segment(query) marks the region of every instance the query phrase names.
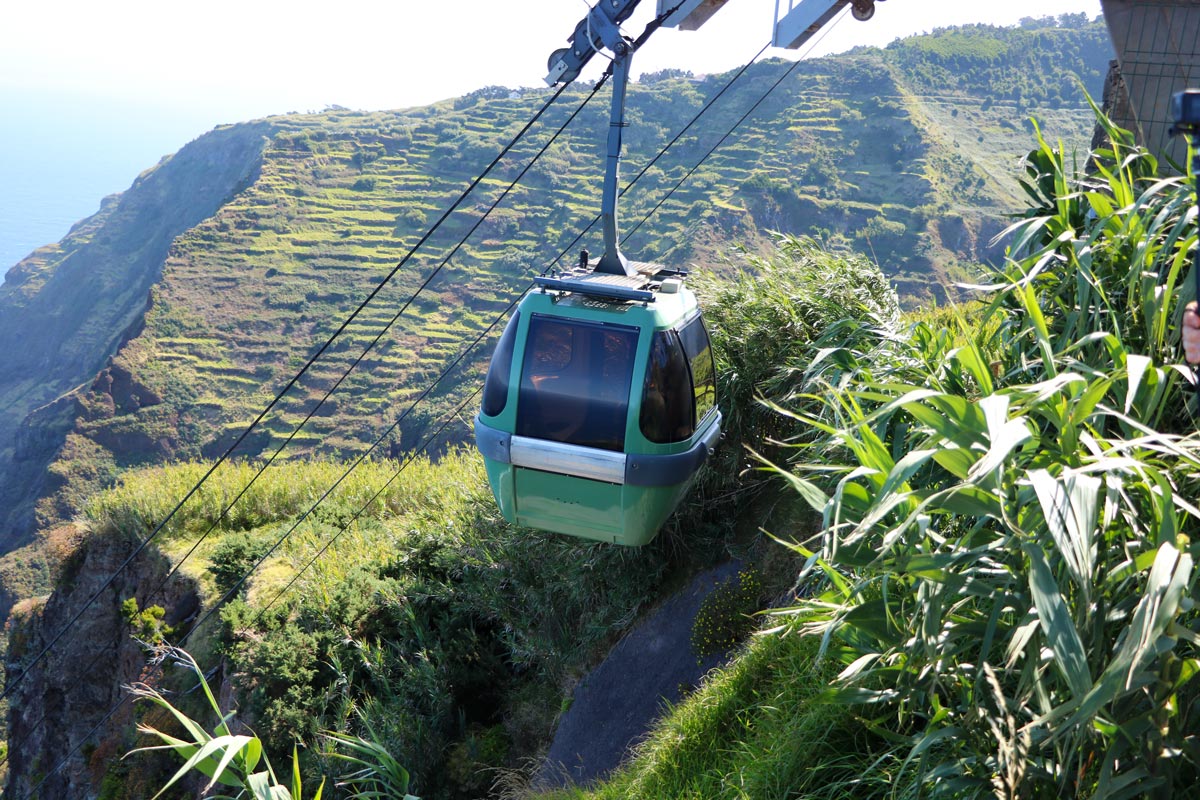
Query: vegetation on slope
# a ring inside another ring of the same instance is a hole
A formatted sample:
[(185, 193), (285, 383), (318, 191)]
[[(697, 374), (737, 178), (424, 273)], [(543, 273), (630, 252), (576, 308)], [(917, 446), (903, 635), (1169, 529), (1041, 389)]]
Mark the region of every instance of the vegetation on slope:
[[(1198, 238), (1191, 189), (1179, 179), (1158, 180), (1154, 158), (1132, 147), (1128, 134), (1112, 128), (1091, 177), (1071, 173), (1064, 155), (1043, 143), (1027, 160), (1025, 182), (1035, 203), (1014, 230), (1013, 259), (991, 273), (970, 313), (944, 312), (897, 337), (857, 324), (832, 327), (804, 382), (776, 398), (780, 414), (811, 429), (779, 471), (823, 517), (822, 534), (792, 547), (808, 558), (798, 599), (773, 613), (776, 626), (663, 725), (626, 770), (596, 791), (552, 795), (636, 798), (752, 797), (1167, 798), (1192, 790), (1200, 770), (1194, 732), (1200, 652), (1194, 541), (1200, 516), (1192, 498), (1200, 475), (1200, 444), (1183, 394), (1174, 319), (1190, 293), (1179, 290)], [(763, 676), (753, 693), (742, 689), (742, 676), (782, 653), (797, 653), (786, 674)], [(838, 671), (831, 691), (813, 697), (811, 681)]]
[[(411, 724), (382, 734), (411, 754), (433, 793), (470, 793), (478, 751), (513, 757), (506, 731), (514, 708), (545, 712), (544, 697), (519, 698), (526, 681), (542, 688), (567, 675), (653, 595), (656, 582), (677, 559), (678, 536), (665, 540), (659, 557), (612, 565), (607, 578), (571, 571), (593, 557), (568, 544), (551, 557), (489, 520), (476, 474), (473, 490), (451, 496), (429, 491), (437, 519), (404, 516), (374, 503), (339, 541), (356, 569), (333, 569), (326, 583), (312, 583), (284, 610), (263, 611), (285, 565), (295, 568), (353, 516), (352, 503), (316, 514), (299, 527), (296, 552), (281, 551), (226, 617), (234, 635), (223, 646), (244, 675), (249, 706), (278, 746), (321, 725), (350, 726), (364, 707)], [(468, 126), (492, 104), (529, 101), (479, 97), (429, 117), (413, 111), (414, 130), (405, 131), (402, 115), (333, 115), (327, 119), (291, 118), (270, 145), (261, 176), (226, 209), (178, 241), (142, 333), (82, 400), (84, 411), (70, 439), (63, 475), (91, 475), (94, 483), (147, 459), (148, 448), (121, 448), (129, 441), (149, 443), (156, 458), (212, 453), (263, 398), (253, 392), (301, 357), (294, 340), (320, 336), (327, 313), (395, 257), (383, 228), (420, 230), (418, 218), (400, 219), (412, 203), (392, 207), (389, 219), (365, 217), (387, 177), (382, 161), (443, 158), (441, 169), (461, 162), (431, 144), (453, 133), (454, 152), (467, 152), (478, 136)], [(716, 202), (704, 221), (719, 231), (738, 231), (767, 212), (786, 222), (804, 215), (829, 224), (819, 232), (836, 247), (860, 229), (885, 253), (902, 253), (908, 237), (935, 219), (938, 206), (925, 203), (939, 187), (957, 187), (970, 163), (921, 138), (923, 103), (893, 84), (876, 51), (824, 75), (816, 64), (799, 72), (798, 85), (846, 92), (816, 104), (803, 101), (800, 87), (777, 101), (779, 115), (750, 132), (744, 150), (727, 157), (721, 171), (746, 176), (738, 194), (728, 194), (717, 172), (699, 182), (701, 194), (656, 229), (672, 234), (687, 232), (688, 214), (702, 198)], [(433, 327), (406, 329), (411, 341), (380, 355), (358, 401), (335, 401), (295, 452), (345, 451), (380, 430), (379, 416), (409, 397), (415, 377), (435, 371), (464, 330), (479, 330), (503, 302), (490, 294), (463, 306), (430, 301), (418, 307)], [(284, 504), (257, 521), (221, 523), (218, 537), (200, 548), (214, 565), (209, 580), (220, 587), (290, 523), (296, 507)], [(333, 371), (314, 376), (248, 451), (265, 453), (333, 381)], [(511, 275), (498, 264), (519, 259), (503, 246), (520, 240), (519, 227), (463, 254), (473, 266), (492, 259), (494, 286), (475, 278), (489, 293)], [(908, 194), (890, 208), (870, 181), (847, 182), (843, 152), (853, 154), (855, 166), (887, 175)], [(842, 148), (840, 128), (817, 124), (821, 108), (869, 128), (871, 146)], [(790, 149), (817, 154), (799, 189), (772, 179)], [(586, 192), (571, 193), (569, 182), (548, 193), (548, 217), (581, 207)], [(460, 743), (466, 778), (438, 768), (447, 742)], [(497, 699), (471, 683), (498, 663), (504, 697)], [(410, 659), (390, 662), (389, 654), (436, 654), (439, 664), (461, 664), (466, 676)], [(417, 185), (409, 199), (450, 194), (454, 172), (445, 181)], [(598, 613), (567, 620), (535, 616), (543, 605)], [(678, 81), (691, 108), (714, 84)], [(859, 198), (843, 203), (820, 193), (840, 181)], [(616, 600), (595, 610), (571, 593), (580, 589)], [(353, 330), (344, 351), (348, 358), (367, 340), (367, 330)], [(781, 359), (793, 371), (812, 356), (805, 338), (797, 342), (806, 355)], [(661, 241), (665, 259), (695, 257), (703, 247), (673, 251)], [(204, 524), (202, 513), (181, 527), (194, 542)], [(382, 374), (392, 393), (375, 397), (372, 381)], [(774, 65), (767, 64), (751, 75), (761, 89)], [(899, 182), (895, 177), (919, 165), (921, 178)], [(895, 115), (886, 129), (878, 127), (880, 107)], [(875, 150), (880, 141), (901, 141), (900, 151)], [(660, 129), (641, 144), (645, 152), (666, 133)], [(171, 534), (177, 557), (185, 548), (179, 531)], [(404, 144), (424, 131), (425, 149)], [(280, 481), (302, 488), (309, 483), (292, 476)], [(376, 696), (402, 685), (400, 698)], [(544, 733), (547, 717), (528, 723)], [(505, 599), (515, 586), (530, 593)], [(672, 174), (649, 178), (666, 186)], [(561, 184), (563, 172), (543, 177)], [(260, 285), (278, 279), (270, 294)], [(442, 130), (446, 118), (462, 124)], [(377, 309), (376, 324), (391, 315)], [(658, 96), (647, 86), (645, 103)]]

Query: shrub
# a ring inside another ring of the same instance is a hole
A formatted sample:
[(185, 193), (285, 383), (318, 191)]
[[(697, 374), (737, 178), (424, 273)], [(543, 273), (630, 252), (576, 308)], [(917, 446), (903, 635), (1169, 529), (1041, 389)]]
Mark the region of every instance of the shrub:
[(231, 591), (234, 587), (267, 552), (270, 547), (270, 542), (246, 532), (234, 532), (223, 536), (214, 549), (207, 569), (213, 575), (219, 595), (223, 596)]
[(763, 589), (761, 577), (753, 568), (745, 568), (736, 575), (722, 582), (705, 597), (701, 604), (693, 624), (691, 635), (692, 650), (699, 656), (703, 657), (727, 652), (751, 633), (755, 625), (754, 614), (760, 610)]
[(499, 768), (505, 765), (510, 744), (502, 726), (481, 727), (476, 725), (467, 731), (465, 736), (451, 747), (446, 760), (446, 769), (451, 783), (456, 789), (460, 796), (486, 796)]
[(121, 606), (122, 615), (126, 622), (131, 628), (131, 635), (138, 640), (152, 646), (159, 646), (168, 638), (173, 635), (174, 631), (172, 627), (164, 623), (165, 610), (162, 606), (154, 605), (140, 610), (136, 598), (131, 597), (124, 600)]
[(800, 430), (794, 421), (774, 413), (765, 401), (781, 402), (792, 397), (811, 363), (822, 358), (823, 338), (831, 335), (830, 330), (847, 331), (846, 319), (859, 320), (890, 333), (899, 317), (899, 299), (878, 268), (863, 257), (849, 253), (827, 251), (814, 239), (785, 235), (777, 236), (778, 251), (769, 259), (746, 255), (744, 267), (731, 277), (703, 278), (699, 292), (712, 295), (705, 308), (719, 375), (718, 397), (726, 440), (713, 472), (730, 479), (737, 475), (747, 447), (759, 453), (774, 454), (772, 442), (786, 441)]

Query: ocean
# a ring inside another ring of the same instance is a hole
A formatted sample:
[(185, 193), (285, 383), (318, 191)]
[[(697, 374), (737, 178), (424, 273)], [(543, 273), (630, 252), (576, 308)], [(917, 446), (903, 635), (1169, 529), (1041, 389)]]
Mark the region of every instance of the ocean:
[(62, 93), (50, 93), (0, 88), (0, 109), (4, 109), (0, 132), (0, 275), (38, 247), (61, 240), (73, 224), (97, 211), (104, 196), (126, 190), (138, 175), (204, 132), (227, 120), (215, 119), (210, 111)]

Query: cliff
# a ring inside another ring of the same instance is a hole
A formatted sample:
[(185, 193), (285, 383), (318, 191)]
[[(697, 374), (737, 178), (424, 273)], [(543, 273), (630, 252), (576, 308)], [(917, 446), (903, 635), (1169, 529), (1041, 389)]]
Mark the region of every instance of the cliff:
[[(135, 536), (89, 536), (63, 566), (54, 594), (48, 599), (27, 601), (17, 606), (10, 621), (5, 684), (14, 688), (9, 700), (9, 741), (20, 744), (9, 749), (7, 794), (17, 797), (90, 797), (103, 776), (128, 749), (135, 713), (122, 687), (147, 678), (156, 670), (147, 666), (145, 649), (130, 635), (138, 633), (121, 608), (132, 597), (142, 610), (156, 604), (168, 610), (161, 623), (178, 628), (198, 612), (200, 601), (194, 581), (180, 576), (164, 583), (171, 564), (153, 548), (128, 561), (137, 545)], [(71, 635), (63, 637), (27, 675), (21, 667), (38, 655), (79, 614)]]
[(208, 217), (254, 179), (270, 124), (260, 124), (214, 130), (140, 176), (125, 193), (106, 199), (98, 213), (76, 225), (61, 242), (41, 248), (10, 270), (0, 288), (0, 369), (0, 552), (6, 552), (27, 541), (35, 526), (35, 501), (58, 488), (45, 474), (75, 422), (75, 405), (62, 397), (92, 380), (118, 348), (141, 330), (152, 287), (158, 280), (174, 238)]

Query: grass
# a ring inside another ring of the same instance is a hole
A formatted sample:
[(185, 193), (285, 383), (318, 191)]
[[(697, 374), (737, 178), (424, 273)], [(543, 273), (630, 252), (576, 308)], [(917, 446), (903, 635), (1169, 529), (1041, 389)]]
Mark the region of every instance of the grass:
[(1015, 258), (990, 274), (983, 297), (970, 308), (927, 311), (905, 331), (839, 322), (814, 343), (821, 355), (798, 363), (805, 377), (775, 391), (789, 398), (774, 409), (808, 433), (779, 436), (778, 473), (824, 517), (820, 535), (794, 548), (809, 559), (798, 584), (807, 590), (772, 615), (779, 624), (658, 725), (630, 762), (599, 787), (542, 793), (538, 798), (816, 798), (820, 797), (1083, 798), (1174, 797), (1194, 786), (1200, 758), (1189, 742), (1197, 693), (1196, 534), (1200, 513), (1191, 501), (1200, 461), (1196, 435), (1189, 400), (1178, 392), (1179, 356), (1171, 321), (1191, 292), (1177, 290), (1197, 240), (1191, 188), (1176, 179), (1157, 180), (1154, 160), (1131, 146), (1127, 134), (1108, 126), (1110, 144), (1097, 153), (1092, 176), (1072, 174), (1064, 156), (1042, 141), (1026, 162), (1031, 207), (1013, 229)]
[[(215, 574), (238, 575), (253, 561), (229, 561), (280, 543), (226, 610), (224, 633), (209, 625), (190, 646), (206, 662), (223, 654), (237, 667), (240, 702), (257, 720), (256, 729), (278, 753), (295, 737), (310, 741), (318, 723), (329, 730), (356, 731), (334, 687), (357, 706), (375, 708), (361, 724), (376, 724), (413, 770), (426, 798), (453, 791), (436, 769), (445, 745), (462, 735), (455, 714), (513, 716), (546, 733), (550, 712), (508, 705), (494, 694), (533, 680), (556, 684), (631, 620), (652, 594), (668, 562), (664, 547), (632, 552), (510, 529), (496, 518), (480, 461), (473, 455), (451, 452), (435, 464), (418, 458), (375, 499), (371, 499), (396, 472), (396, 462), (366, 462), (304, 523), (293, 522), (345, 468), (340, 462), (294, 462), (269, 469), (202, 543), (201, 538), (256, 467), (242, 462), (221, 470), (171, 523), (159, 548), (175, 563), (196, 546), (183, 571), (199, 584), (204, 605), (210, 608), (221, 594)], [(197, 478), (204, 466), (187, 464), (128, 473), (117, 487), (96, 497), (87, 508), (92, 536), (145, 535)], [(502, 753), (518, 758), (538, 745), (535, 740), (518, 739), (501, 725)], [(431, 672), (406, 664), (417, 653), (430, 660)], [(380, 659), (374, 667), (360, 661), (362, 652), (379, 650)], [(288, 652), (296, 640), (306, 642), (303, 654)], [(250, 549), (230, 547), (240, 536)], [(320, 765), (305, 756), (306, 770)]]
[[(636, 551), (510, 528), (498, 518), (478, 457), (452, 451), (435, 464), (419, 459), (374, 499), (396, 468), (394, 461), (367, 462), (303, 522), (298, 517), (343, 470), (336, 462), (309, 461), (272, 466), (201, 541), (257, 468), (252, 462), (224, 465), (167, 528), (159, 549), (176, 563), (194, 548), (183, 569), (199, 584), (204, 605), (212, 607), (223, 590), (237, 596), (191, 645), (206, 663), (222, 655), (231, 662), (236, 690), (262, 738), (276, 754), (324, 729), (355, 735), (369, 725), (412, 772), (417, 792), (429, 798), (471, 796), (476, 760), (491, 757), (485, 768), (511, 768), (535, 753), (548, 736), (559, 703), (546, 700), (590, 665), (661, 591), (726, 552), (758, 552), (762, 547), (742, 541), (731, 519), (738, 481), (717, 467), (654, 543)], [(94, 499), (87, 509), (94, 536), (143, 536), (196, 480), (204, 466), (186, 464), (129, 473), (118, 486)], [(761, 280), (746, 274), (721, 302), (738, 306), (725, 320), (769, 307), (786, 316), (796, 289), (814, 296), (828, 294), (808, 279), (815, 270), (846, 272), (843, 289), (852, 293), (853, 276), (873, 270), (868, 263), (822, 254), (808, 242), (785, 240), (779, 264), (758, 263)], [(712, 610), (716, 627), (737, 627), (738, 615), (784, 587), (796, 568), (762, 556), (762, 572), (749, 573), (727, 608)], [(820, 315), (843, 314), (848, 302), (823, 300), (806, 308), (775, 350), (754, 369), (770, 371), (801, 357)], [(800, 656), (774, 651), (730, 689), (738, 698), (761, 687), (760, 674)], [(740, 330), (715, 341), (723, 364), (759, 341)], [(755, 400), (724, 388), (729, 419), (745, 419)], [(874, 271), (873, 301), (894, 310), (896, 301)], [(791, 258), (808, 268), (786, 277), (781, 263)], [(305, 758), (306, 770), (322, 771), (328, 764), (316, 755)], [(263, 562), (241, 588), (235, 580), (260, 558)], [(805, 691), (816, 693), (824, 681), (815, 672)], [(766, 774), (740, 780), (770, 783)]]

